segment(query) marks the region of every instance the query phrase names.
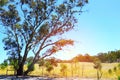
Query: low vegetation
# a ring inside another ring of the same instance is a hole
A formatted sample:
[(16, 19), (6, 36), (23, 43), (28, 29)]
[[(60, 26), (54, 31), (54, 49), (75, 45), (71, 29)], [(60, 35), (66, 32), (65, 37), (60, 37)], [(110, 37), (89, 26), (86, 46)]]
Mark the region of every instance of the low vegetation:
[[(86, 55), (78, 55), (72, 59), (70, 60), (60, 60), (53, 57), (51, 58), (45, 59), (41, 59), (35, 64), (31, 70), (31, 71), (28, 75), (38, 76), (57, 77), (73, 77), (90, 78), (97, 78), (97, 80), (101, 80), (103, 78), (112, 79), (116, 79), (120, 80), (120, 64), (117, 60), (118, 57), (119, 60), (119, 57), (118, 56), (115, 61), (114, 59), (114, 62), (109, 62), (110, 59), (109, 59), (104, 62), (101, 59), (103, 58), (100, 58), (100, 54), (99, 54), (96, 56), (91, 56), (88, 54), (84, 54)], [(16, 68), (20, 66), (16, 66), (16, 63), (12, 62), (14, 61), (9, 60), (5, 60), (2, 64), (1, 62), (0, 69), (0, 75), (6, 75), (7, 72), (7, 75), (17, 75), (15, 74), (16, 72)], [(24, 71), (28, 69), (30, 63), (33, 58), (34, 57), (29, 57), (27, 60), (25, 65), (24, 66)], [(113, 54), (113, 51), (111, 54), (110, 51), (108, 55)], [(115, 57), (118, 54), (114, 54)]]
[[(90, 62), (78, 62), (76, 65), (76, 69), (74, 65), (71, 67), (72, 64), (70, 63), (58, 63), (58, 66), (53, 69), (49, 75), (47, 70), (46, 69), (48, 68), (41, 66), (39, 68), (39, 64), (35, 64), (34, 67), (35, 68), (34, 71), (33, 71), (28, 75), (42, 76), (57, 77), (66, 77), (64, 76), (68, 77), (72, 77), (70, 76), (77, 77), (91, 78), (95, 78), (97, 77), (96, 73), (96, 69), (94, 68), (94, 64)], [(120, 69), (117, 69), (115, 73), (114, 71), (114, 67), (119, 65), (117, 64), (119, 63), (101, 63), (102, 67), (101, 72), (102, 70), (103, 76), (102, 74), (102, 78), (112, 78), (114, 79), (118, 77), (119, 78), (118, 76), (120, 76)], [(6, 75), (6, 71), (10, 66), (7, 67), (7, 68), (3, 70), (1, 68), (0, 72), (0, 75)], [(8, 74), (9, 75), (14, 74), (14, 73), (13, 71), (9, 71)], [(24, 67), (24, 71), (27, 67), (27, 66), (26, 64)], [(84, 65), (84, 68), (81, 67)], [(74, 71), (77, 70), (76, 72)], [(109, 72), (110, 70), (110, 74)], [(71, 74), (73, 73), (73, 75)], [(42, 69), (44, 70), (41, 70)], [(72, 71), (73, 69), (73, 72)]]

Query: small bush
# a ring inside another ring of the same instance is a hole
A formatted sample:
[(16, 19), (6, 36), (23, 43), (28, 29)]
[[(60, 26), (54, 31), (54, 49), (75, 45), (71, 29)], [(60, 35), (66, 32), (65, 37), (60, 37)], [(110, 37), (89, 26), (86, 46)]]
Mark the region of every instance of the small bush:
[(113, 69), (115, 73), (117, 71), (117, 67), (115, 67)]
[(120, 76), (118, 76), (118, 80), (120, 80)]
[(6, 60), (4, 62), (0, 64), (0, 69), (2, 69), (2, 70), (6, 68), (8, 65), (8, 64)]
[(112, 74), (112, 70), (110, 68), (108, 71), (109, 74)]

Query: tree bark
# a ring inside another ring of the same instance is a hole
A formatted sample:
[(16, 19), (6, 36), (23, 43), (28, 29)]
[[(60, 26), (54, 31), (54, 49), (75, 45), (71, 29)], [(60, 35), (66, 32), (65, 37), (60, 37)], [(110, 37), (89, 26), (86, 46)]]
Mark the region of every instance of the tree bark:
[(34, 64), (33, 64), (29, 67), (28, 68), (24, 73), (24, 76), (28, 75), (28, 74), (31, 70), (31, 69)]
[(30, 72), (35, 63), (34, 59), (33, 61), (26, 71), (24, 73), (25, 76)]
[(24, 65), (23, 64), (19, 65), (19, 68), (17, 70), (17, 76), (22, 76), (23, 74), (23, 69)]
[(28, 68), (27, 71), (24, 72), (24, 76), (25, 76), (30, 72), (30, 68)]

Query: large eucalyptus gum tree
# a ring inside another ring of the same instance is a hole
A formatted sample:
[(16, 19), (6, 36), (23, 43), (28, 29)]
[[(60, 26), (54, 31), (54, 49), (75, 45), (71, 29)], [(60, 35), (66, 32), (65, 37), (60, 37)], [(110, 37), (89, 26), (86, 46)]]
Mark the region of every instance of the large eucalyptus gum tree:
[[(17, 75), (27, 75), (31, 70), (31, 69), (38, 60), (44, 58), (53, 54), (62, 49), (62, 47), (63, 47), (70, 44), (71, 45), (72, 45), (74, 41), (70, 39), (56, 38), (59, 36), (73, 29), (76, 22), (76, 14), (81, 14), (82, 12), (82, 8), (87, 2), (88, 4), (88, 0), (0, 0), (0, 25), (2, 25), (1, 29), (4, 34), (6, 35), (4, 39), (3, 40), (4, 46), (5, 44), (4, 48), (8, 53), (10, 58), (17, 60), (17, 65), (19, 66), (17, 69)], [(23, 70), (23, 67), (25, 63), (27, 58), (29, 54), (34, 54), (33, 60), (32, 60), (30, 65), (26, 71)]]

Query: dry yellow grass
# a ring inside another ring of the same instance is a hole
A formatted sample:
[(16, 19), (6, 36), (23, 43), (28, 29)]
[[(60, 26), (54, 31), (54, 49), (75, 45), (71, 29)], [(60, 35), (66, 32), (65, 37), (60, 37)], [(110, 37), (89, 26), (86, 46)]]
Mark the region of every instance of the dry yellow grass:
[[(71, 76), (76, 77), (83, 77), (87, 78), (87, 77), (91, 78), (95, 78), (96, 76), (96, 69), (93, 68), (94, 64), (93, 63), (81, 62), (79, 63), (62, 63), (63, 64), (67, 65), (66, 76), (69, 77), (73, 77)], [(54, 70), (50, 71), (52, 72), (50, 73), (47, 72), (45, 67), (39, 67), (39, 65), (37, 64), (35, 64), (35, 70), (30, 73), (29, 75), (30, 75), (43, 76), (58, 77), (63, 77), (63, 73), (62, 75), (63, 72), (60, 71), (61, 67), (60, 66), (61, 62), (60, 64), (59, 62), (57, 67), (54, 67)], [(119, 74), (120, 76), (120, 70), (116, 69), (118, 70), (116, 72), (112, 72), (112, 74), (109, 74), (108, 71), (110, 69), (114, 70), (113, 69), (114, 67), (118, 65), (118, 63), (102, 63), (102, 70), (103, 74), (102, 77), (105, 78), (114, 78), (118, 76)], [(6, 75), (6, 71), (7, 69), (3, 70), (0, 70), (0, 75)], [(7, 72), (10, 74), (11, 74), (15, 73), (12, 71)], [(28, 67), (24, 66), (24, 70), (25, 69)], [(42, 71), (43, 71), (43, 75), (42, 75)], [(8, 68), (10, 68), (9, 66)]]

